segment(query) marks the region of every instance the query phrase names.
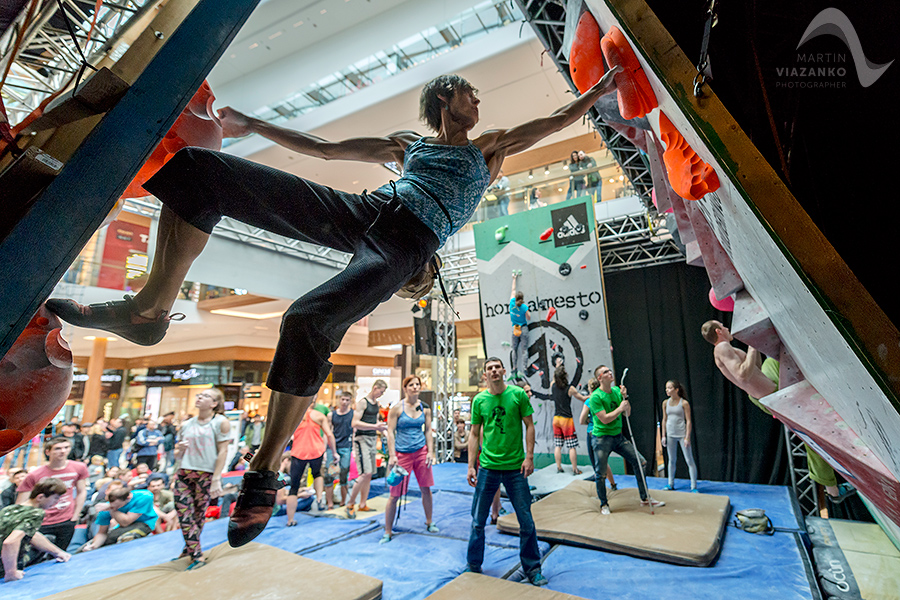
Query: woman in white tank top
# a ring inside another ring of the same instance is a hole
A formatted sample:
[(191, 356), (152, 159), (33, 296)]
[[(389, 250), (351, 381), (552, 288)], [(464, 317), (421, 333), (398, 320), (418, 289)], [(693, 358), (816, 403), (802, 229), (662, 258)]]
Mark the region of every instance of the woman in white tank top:
[(174, 453), (178, 464), (174, 488), (176, 510), (186, 545), (179, 557), (190, 557), (191, 561), (187, 569), (192, 570), (205, 565), (200, 542), (200, 535), (211, 498), (217, 498), (222, 494), (221, 475), (224, 468), (230, 436), (230, 422), (224, 415), (224, 397), (221, 391), (214, 387), (197, 394), (195, 404), (199, 415), (182, 423)]
[(697, 493), (697, 470), (690, 445), (690, 437), (692, 425), (690, 405), (686, 398), (683, 386), (677, 380), (669, 380), (666, 384), (666, 394), (668, 398), (662, 402), (662, 433), (661, 442), (662, 446), (667, 448), (668, 460), (668, 484), (663, 489), (670, 490), (675, 489), (674, 479), (677, 461), (678, 447), (681, 447), (682, 453), (688, 466), (691, 483), (691, 492)]

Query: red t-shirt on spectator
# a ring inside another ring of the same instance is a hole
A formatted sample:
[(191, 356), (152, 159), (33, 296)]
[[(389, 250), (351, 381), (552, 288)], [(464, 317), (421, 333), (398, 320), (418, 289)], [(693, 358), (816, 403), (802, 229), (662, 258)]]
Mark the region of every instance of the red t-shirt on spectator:
[(55, 506), (46, 510), (42, 525), (53, 525), (70, 520), (74, 517), (76, 489), (76, 483), (80, 480), (87, 480), (89, 476), (87, 468), (83, 463), (69, 460), (64, 468), (57, 470), (50, 469), (48, 465), (41, 466), (28, 474), (23, 482), (17, 489), (17, 493), (30, 492), (39, 481), (48, 477), (53, 477), (61, 480), (67, 486), (67, 492), (63, 495)]

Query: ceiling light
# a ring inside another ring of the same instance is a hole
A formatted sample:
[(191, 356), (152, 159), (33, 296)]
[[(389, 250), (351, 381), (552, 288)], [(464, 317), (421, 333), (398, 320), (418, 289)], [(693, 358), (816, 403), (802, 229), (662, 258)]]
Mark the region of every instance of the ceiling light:
[(529, 170), (529, 174), (528, 177), (529, 179), (533, 179), (533, 170)]
[(564, 160), (563, 163), (563, 170), (569, 170), (569, 165)]
[(544, 172), (545, 176), (548, 176), (550, 173), (550, 168), (548, 164), (545, 168)]
[(260, 45), (258, 43), (254, 43), (249, 46), (250, 51), (251, 50), (254, 49)]
[(283, 31), (279, 31), (275, 33), (269, 36), (268, 35), (268, 39), (272, 40), (282, 35), (283, 33)]
[(322, 14), (323, 15), (327, 13), (327, 9), (322, 9), (321, 11), (320, 9), (320, 14)]
[(295, 28), (303, 25), (304, 23), (305, 22), (301, 20), (293, 24), (293, 28), (294, 26)]
[(619, 176), (619, 181), (623, 181), (624, 180), (624, 176), (622, 175)]
[(616, 181), (612, 178), (610, 178), (609, 181), (609, 183), (613, 183)]

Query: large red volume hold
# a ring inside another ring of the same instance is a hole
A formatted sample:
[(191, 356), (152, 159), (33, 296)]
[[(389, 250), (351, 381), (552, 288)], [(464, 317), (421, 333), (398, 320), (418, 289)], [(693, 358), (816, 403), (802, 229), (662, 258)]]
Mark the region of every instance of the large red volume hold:
[(19, 337), (0, 362), (0, 456), (27, 442), (38, 433), (56, 416), (70, 394), (73, 378), (73, 358), (69, 346), (61, 336), (61, 323), (57, 316), (51, 313), (42, 305)]
[(213, 103), (216, 97), (205, 80), (176, 121), (139, 171), (123, 194), (123, 198), (143, 197), (150, 194), (142, 186), (151, 177), (180, 149), (189, 146), (220, 150), (222, 143), (222, 128), (214, 117)]
[(670, 184), (675, 192), (684, 199), (691, 200), (699, 200), (708, 193), (715, 191), (720, 187), (720, 182), (714, 169), (700, 158), (666, 115), (660, 110), (659, 126), (660, 130), (660, 136), (666, 147), (663, 156)]
[(614, 76), (617, 88), (617, 96), (620, 114), (626, 119), (638, 118), (644, 116), (659, 105), (648, 79), (630, 45), (620, 30), (616, 27), (612, 27), (602, 39), (600, 43), (603, 55), (610, 68), (618, 66), (622, 69)]
[(574, 38), (570, 54), (570, 74), (577, 89), (583, 94), (601, 79), (605, 72), (600, 44), (601, 36), (599, 26), (590, 12), (585, 11), (580, 18), (575, 31)]

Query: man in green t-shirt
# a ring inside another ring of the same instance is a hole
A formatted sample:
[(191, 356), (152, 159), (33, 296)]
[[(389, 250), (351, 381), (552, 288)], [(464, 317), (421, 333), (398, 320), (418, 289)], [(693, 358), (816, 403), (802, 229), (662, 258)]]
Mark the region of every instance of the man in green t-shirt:
[[(622, 434), (622, 415), (630, 416), (631, 406), (627, 399), (627, 391), (625, 387), (613, 386), (614, 379), (611, 369), (605, 365), (601, 365), (596, 371), (599, 384), (587, 401), (593, 416), (592, 442), (596, 461), (596, 473), (606, 473), (609, 454), (614, 451), (620, 455), (629, 463), (636, 474), (641, 470), (640, 463), (633, 446)], [(607, 500), (605, 480), (598, 476), (595, 480), (598, 497), (601, 502), (601, 514), (607, 515), (611, 513)], [(637, 476), (637, 482), (642, 505), (663, 506), (664, 502), (649, 498), (643, 477)]]
[(37, 530), (41, 527), (46, 509), (56, 506), (61, 496), (67, 493), (67, 487), (61, 480), (54, 478), (45, 478), (34, 485), (24, 503), (11, 505), (0, 510), (0, 547), (0, 574), (7, 582), (23, 579), (24, 555), (27, 546), (31, 545), (37, 550), (51, 554), (60, 562), (69, 561), (70, 555), (58, 547)]
[[(472, 508), (473, 520), (467, 552), (467, 571), (482, 573), (485, 539), (485, 525), (494, 495), (502, 483), (515, 510), (520, 530), (520, 560), (529, 582), (536, 586), (547, 585), (547, 580), (541, 573), (540, 554), (534, 523), (531, 513), (531, 495), (527, 478), (534, 470), (533, 460), (535, 431), (532, 415), (534, 411), (527, 395), (519, 386), (505, 384), (506, 371), (500, 358), (490, 357), (483, 363), (489, 389), (479, 393), (472, 401), (471, 414), (471, 427), (468, 450), (468, 483), (476, 488)], [(523, 449), (522, 430), (523, 423), (525, 427), (525, 446)]]

